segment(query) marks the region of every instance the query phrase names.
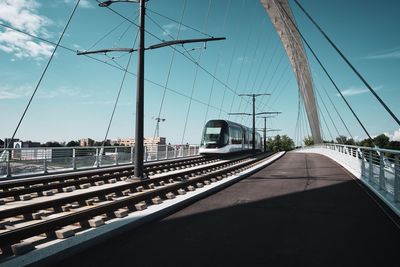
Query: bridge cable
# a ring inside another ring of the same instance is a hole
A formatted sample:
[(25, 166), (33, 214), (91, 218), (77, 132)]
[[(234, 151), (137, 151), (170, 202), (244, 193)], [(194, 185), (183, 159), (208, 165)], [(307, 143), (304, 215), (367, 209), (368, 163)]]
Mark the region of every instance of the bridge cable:
[[(228, 3), (224, 18), (223, 26), (221, 31), (224, 32), (226, 27), (226, 24), (232, 1), (233, 0), (229, 0), (229, 5)], [(219, 52), (215, 67), (214, 71), (214, 75), (216, 76), (219, 65), (221, 59), (222, 49), (224, 48), (221, 48)], [(212, 83), (209, 96), (208, 99), (208, 105), (210, 104), (212, 97), (215, 81), (215, 79), (212, 79)], [(203, 125), (206, 123), (209, 111), (209, 106), (207, 106), (206, 112), (204, 120)], [(224, 92), (225, 94), (225, 89)]]
[[(225, 83), (215, 76), (214, 77), (212, 73), (202, 66), (197, 62), (196, 62), (188, 56), (173, 46), (167, 46), (171, 49), (174, 50), (183, 56), (196, 65), (206, 73), (217, 80), (220, 84), (225, 85), (227, 89), (228, 89), (236, 95), (238, 95), (234, 90)], [(133, 21), (115, 10), (109, 7), (105, 7), (108, 9), (113, 13), (123, 18), (134, 25), (138, 27), (140, 26)], [(147, 30), (145, 30), (145, 32), (154, 38), (161, 42), (165, 41), (163, 40)], [(101, 1), (97, 0), (96, 1), (96, 2), (101, 3)], [(245, 101), (250, 102), (249, 100), (245, 99)]]
[[(175, 57), (176, 51), (177, 50), (173, 50), (169, 66), (166, 80), (163, 87), (163, 94), (161, 100), (160, 106), (157, 118), (161, 118), (161, 116), (162, 110), (166, 95), (166, 91), (168, 87), (170, 77)], [(182, 8), (180, 22), (178, 22), (178, 28), (177, 37), (178, 39), (180, 34), (183, 19), (186, 9), (186, 5), (187, 1), (186, 0), (183, 2), (183, 6)], [(155, 138), (157, 127), (156, 127), (154, 131), (153, 137)]]
[[(244, 90), (244, 92), (248, 92), (249, 90), (248, 86), (250, 75), (251, 74), (255, 64), (255, 56), (257, 51), (258, 51), (262, 35), (263, 34), (259, 34), (256, 42), (256, 46), (251, 57), (250, 62), (251, 64), (248, 71), (246, 80), (243, 88)], [(242, 101), (240, 101), (240, 103), (238, 107), (239, 112), (240, 111), (242, 103)], [(249, 103), (244, 107), (244, 111), (246, 109), (249, 104)], [(241, 120), (242, 123), (244, 117), (242, 115)], [(264, 20), (262, 21), (265, 21), (265, 17)], [(252, 90), (251, 93), (253, 93)]]
[[(231, 72), (232, 70), (232, 66), (238, 45), (238, 40), (236, 40), (234, 46), (232, 54), (229, 65), (228, 72), (225, 84), (224, 89), (223, 95), (220, 107), (222, 109), (225, 99), (227, 89), (227, 85), (230, 79)], [(221, 118), (221, 112), (220, 112), (218, 117)]]
[(294, 1), (309, 19), (325, 38), (348, 65), (364, 84), (369, 90), (385, 109), (390, 115), (397, 123), (400, 127), (400, 121), (397, 117), (391, 110), (384, 102), (370, 85), (365, 79), (350, 62), (347, 58), (341, 51), (333, 42), (321, 28), (309, 14), (302, 6), (297, 0), (294, 0)]
[[(335, 124), (333, 119), (329, 112), (327, 107), (321, 95), (316, 87), (315, 86), (316, 90), (314, 91), (316, 91), (318, 96), (322, 103), (330, 119), (330, 120), (334, 127), (337, 134), (340, 139), (341, 135), (338, 130), (338, 129)], [(344, 143), (343, 138), (342, 140), (341, 140), (344, 145)], [(334, 140), (333, 138), (332, 140)], [(321, 112), (322, 114), (322, 111)]]
[(65, 26), (64, 27), (63, 31), (48, 61), (40, 77), (39, 81), (38, 81), (34, 90), (30, 98), (28, 103), (25, 108), (23, 113), (19, 121), (11, 138), (11, 140), (7, 146), (7, 148), (11, 148), (9, 147), (12, 143), (12, 140), (14, 140), (16, 134), (19, 128), (34, 97), (44, 77), (51, 62), (54, 57), (56, 51), (67, 29), (73, 16), (74, 16), (76, 10), (81, 0), (77, 0), (77, 2)]
[(98, 44), (112, 33), (118, 29), (120, 27), (127, 21), (124, 20), (121, 22), (116, 26), (109, 31), (98, 40), (95, 42), (87, 49), (84, 51), (89, 51), (91, 50)]
[(146, 11), (150, 11), (150, 12), (155, 14), (159, 16), (164, 18), (181, 25), (187, 28), (197, 32), (206, 36), (212, 38), (213, 36), (207, 33), (203, 32), (202, 31), (190, 26), (186, 24), (182, 23), (182, 21), (178, 21), (171, 18), (167, 16), (157, 12), (149, 8), (146, 8)]
[[(109, 63), (109, 62), (102, 60), (99, 59), (90, 55), (82, 55), (100, 63), (102, 63), (119, 70), (124, 72), (128, 71), (126, 72), (134, 77), (136, 77), (136, 73), (134, 73), (126, 69), (118, 63), (114, 61), (112, 61), (118, 65), (115, 65)], [(58, 44), (56, 43), (51, 41), (35, 35), (31, 34), (28, 33), (4, 24), (0, 22), (0, 26), (16, 31), (31, 37), (45, 42), (51, 44), (55, 46)], [(168, 87), (165, 89), (175, 94), (182, 96), (182, 97), (190, 99), (190, 96), (184, 94), (174, 89)], [(147, 78), (145, 78), (145, 81), (154, 85), (161, 88), (164, 88), (164, 86), (154, 81)], [(59, 44), (58, 46), (66, 50), (75, 54), (76, 54), (76, 50), (66, 46)], [(204, 102), (196, 98), (192, 98), (192, 100), (200, 104), (207, 106), (207, 103)], [(228, 111), (224, 110), (222, 110), (216, 106), (210, 105), (210, 107), (214, 109), (219, 111), (223, 111), (224, 113), (228, 113)]]
[[(127, 76), (127, 71), (131, 61), (133, 53), (130, 53), (128, 61), (126, 65), (125, 71), (123, 75), (122, 81), (121, 81), (119, 89), (113, 108), (108, 125), (105, 136), (102, 143), (101, 148), (103, 151), (105, 143), (107, 139), (109, 132), (114, 116), (119, 100), (121, 92), (125, 82), (126, 74)], [(134, 48), (136, 44), (139, 32), (139, 29), (136, 34), (132, 48)]]
[[(181, 140), (181, 144), (183, 145), (183, 142), (185, 137), (187, 125), (192, 103), (192, 102), (191, 98), (189, 101), (189, 105), (187, 109), (186, 115), (183, 132)], [(199, 67), (198, 68), (199, 65), (197, 63), (195, 70), (195, 74), (194, 79), (192, 85), (191, 93), (191, 97), (193, 96), (197, 80)], [(207, 26), (209, 18), (212, 2), (212, 0), (209, 0), (207, 13), (205, 18), (204, 27), (205, 31), (207, 28)], [(198, 62), (200, 62), (202, 55), (203, 50), (199, 51)]]
[[(350, 132), (347, 126), (338, 110), (336, 106), (329, 95), (325, 87), (315, 71), (312, 72), (316, 75), (315, 76), (319, 82), (321, 86), (321, 87), (325, 93), (325, 94), (329, 100), (334, 109), (336, 113), (339, 117), (346, 130), (350, 137), (354, 140), (354, 138), (352, 134)], [(321, 97), (322, 99), (322, 96)]]
[(274, 0), (278, 7), (285, 12), (286, 16), (287, 16), (291, 23), (299, 34), (306, 45), (323, 70), (343, 100), (364, 131), (372, 143), (374, 144), (373, 140), (371, 136), (356, 114), (348, 102), (345, 98), (332, 78), (320, 60), (303, 35), (300, 31), (295, 23), (291, 18), (285, 9), (278, 3)]
[[(320, 107), (318, 102), (315, 104), (317, 104), (317, 108), (324, 122), (328, 132), (332, 140), (334, 140), (333, 136), (329, 127), (326, 121), (325, 117), (323, 113), (323, 111)], [(322, 99), (320, 98), (322, 101), (324, 103)], [(322, 126), (321, 129), (322, 131)], [(318, 94), (319, 96), (319, 93)], [(324, 105), (325, 107), (325, 104)]]
[[(240, 66), (239, 71), (236, 82), (234, 94), (232, 98), (232, 101), (230, 107), (230, 111), (228, 112), (232, 112), (233, 105), (235, 100), (235, 95), (237, 95), (237, 93), (236, 93), (238, 89), (240, 81), (240, 78), (242, 74), (244, 63), (246, 59), (246, 53), (248, 49), (247, 49), (249, 44), (251, 35), (253, 30), (253, 28), (249, 31), (248, 36), (246, 42), (244, 51), (244, 55), (241, 62)], [(228, 114), (228, 119), (229, 119), (231, 115)], [(243, 100), (243, 97), (241, 97), (241, 100)]]

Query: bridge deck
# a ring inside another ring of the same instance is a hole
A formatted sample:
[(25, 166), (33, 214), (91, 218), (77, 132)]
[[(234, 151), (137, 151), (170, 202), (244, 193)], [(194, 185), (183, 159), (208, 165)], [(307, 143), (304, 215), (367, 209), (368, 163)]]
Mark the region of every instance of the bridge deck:
[(66, 266), (167, 266), (173, 265), (182, 266), (246, 266), (250, 265), (279, 266), (399, 266), (399, 253), (400, 229), (354, 179), (342, 168), (328, 158), (315, 154), (288, 153), (278, 161), (246, 179), (220, 192), (202, 200), (162, 220), (123, 234), (89, 249), (57, 265)]

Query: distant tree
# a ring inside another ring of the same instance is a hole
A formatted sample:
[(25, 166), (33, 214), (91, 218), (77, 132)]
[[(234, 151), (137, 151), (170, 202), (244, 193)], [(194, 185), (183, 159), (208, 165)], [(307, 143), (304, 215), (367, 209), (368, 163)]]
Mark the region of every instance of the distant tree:
[(282, 136), (278, 135), (273, 138), (271, 138), (271, 137), (267, 139), (267, 145), (268, 149), (274, 152), (283, 151), (288, 151), (294, 149), (295, 145), (292, 139), (286, 135), (285, 135)]
[(305, 146), (309, 146), (314, 145), (314, 141), (312, 137), (313, 136), (306, 136), (303, 141), (304, 141)]
[(73, 140), (69, 141), (66, 145), (68, 147), (75, 147), (80, 145), (81, 144), (77, 141), (74, 141)]
[(400, 150), (400, 141), (390, 141), (386, 147), (386, 148), (394, 150)]
[(294, 142), (291, 138), (286, 135), (283, 135), (281, 139), (281, 150), (288, 151), (293, 150), (295, 146)]
[(384, 134), (381, 134), (377, 136), (373, 139), (376, 146), (378, 146), (380, 148), (385, 148), (389, 143), (389, 137)]
[(371, 139), (365, 139), (361, 141), (356, 143), (357, 146), (370, 147), (374, 147), (374, 146)]
[(346, 144), (347, 140), (347, 137), (343, 135), (340, 135), (337, 137), (336, 138), (337, 143), (342, 144)]
[(50, 142), (46, 142), (46, 143), (41, 145), (41, 146), (46, 147), (63, 147), (63, 145), (58, 142), (54, 141), (48, 141)]

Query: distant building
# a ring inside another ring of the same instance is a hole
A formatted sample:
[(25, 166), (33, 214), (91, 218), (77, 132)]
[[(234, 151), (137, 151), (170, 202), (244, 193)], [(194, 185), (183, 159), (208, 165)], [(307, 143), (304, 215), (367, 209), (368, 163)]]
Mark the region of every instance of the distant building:
[(14, 139), (13, 146), (14, 150), (12, 150), (11, 154), (11, 158), (14, 160), (32, 160), (47, 159), (51, 159), (52, 155), (52, 150), (50, 149), (42, 148), (36, 149), (40, 146), (40, 142), (25, 141), (15, 141)]
[(118, 138), (116, 142), (115, 143), (119, 144), (117, 145), (130, 146), (134, 146), (135, 144), (135, 139), (133, 138)]
[(95, 142), (93, 139), (88, 138), (84, 138), (79, 140), (79, 145), (82, 147), (93, 146)]
[(14, 148), (14, 143), (19, 141), (20, 140), (15, 138), (13, 139), (9, 138), (5, 138), (4, 141), (4, 148), (10, 147), (8, 148)]
[[(151, 146), (165, 145), (166, 143), (166, 138), (164, 137), (154, 137), (156, 138), (150, 137), (144, 137), (144, 146), (150, 147)], [(119, 145), (130, 146), (134, 146), (135, 144), (135, 139), (133, 138), (118, 138), (117, 141), (115, 141), (113, 142)]]

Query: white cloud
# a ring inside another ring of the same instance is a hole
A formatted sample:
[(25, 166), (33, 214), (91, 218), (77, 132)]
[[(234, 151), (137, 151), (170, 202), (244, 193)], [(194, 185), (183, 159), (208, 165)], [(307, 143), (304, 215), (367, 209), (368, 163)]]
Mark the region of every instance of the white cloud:
[(393, 135), (392, 140), (396, 141), (400, 141), (400, 129), (396, 130), (395, 130)]
[[(352, 96), (362, 94), (369, 92), (369, 89), (368, 89), (364, 87), (358, 87), (352, 86), (340, 92), (344, 95), (342, 96)], [(380, 90), (384, 87), (382, 86), (377, 86), (373, 88), (376, 91)], [(340, 94), (337, 94), (337, 96), (340, 96)]]
[(163, 35), (166, 36), (173, 35), (173, 34), (178, 32), (179, 28), (180, 28), (181, 33), (182, 31), (186, 31), (188, 28), (182, 25), (180, 25), (176, 23), (169, 23), (171, 24), (166, 24), (162, 26), (163, 30), (164, 30)]
[[(38, 9), (41, 5), (35, 1), (37, 0), (0, 0), (0, 21), (8, 24), (20, 30), (25, 31), (31, 34), (47, 37), (50, 35), (49, 34), (45, 27), (53, 23), (52, 21), (45, 17), (38, 14)], [(33, 38), (18, 32), (8, 29), (5, 30), (0, 32), (0, 50), (1, 50), (7, 53), (11, 53), (18, 58), (33, 58), (38, 60), (49, 57), (54, 47), (43, 42), (36, 42)]]
[(392, 48), (394, 49), (390, 49), (379, 52), (362, 58), (363, 59), (400, 59), (400, 48)]
[(31, 91), (32, 91), (32, 87), (30, 86), (23, 85), (21, 86), (16, 87), (4, 86), (0, 87), (0, 100), (15, 99), (28, 96)]
[[(37, 98), (47, 98), (68, 97), (77, 97), (82, 98), (89, 97), (89, 94), (83, 93), (83, 89), (72, 87), (61, 86), (54, 89), (47, 89), (39, 90), (37, 94)], [(6, 86), (0, 87), (0, 100), (7, 100), (28, 97), (33, 93), (34, 87), (30, 85), (23, 85), (15, 87), (10, 86)]]
[[(86, 8), (91, 8), (95, 7), (88, 1), (90, 0), (81, 0), (79, 4), (79, 7)], [(75, 0), (64, 0), (64, 3), (69, 4), (76, 4), (77, 1)]]

